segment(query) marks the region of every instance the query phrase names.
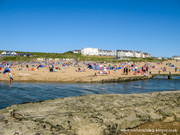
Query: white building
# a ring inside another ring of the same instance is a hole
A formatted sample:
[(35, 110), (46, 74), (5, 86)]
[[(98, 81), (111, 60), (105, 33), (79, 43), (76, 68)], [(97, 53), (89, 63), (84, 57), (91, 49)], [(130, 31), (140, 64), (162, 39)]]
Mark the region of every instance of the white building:
[(173, 56), (172, 58), (175, 60), (180, 60), (180, 56)]
[(84, 48), (81, 50), (74, 50), (73, 53), (81, 53), (83, 55), (89, 55), (104, 56), (116, 56), (120, 58), (121, 57), (130, 57), (145, 58), (149, 58), (152, 56), (148, 53), (143, 53), (140, 51), (124, 50), (119, 50), (115, 51), (109, 50), (100, 50), (97, 48)]
[(74, 50), (73, 53), (81, 53), (81, 50)]
[(101, 56), (116, 56), (116, 51), (108, 50), (98, 50), (98, 55)]
[(16, 52), (12, 51), (5, 51), (0, 54), (3, 56), (16, 56), (18, 54)]
[(118, 58), (119, 57), (133, 57), (133, 51), (129, 50), (117, 50), (116, 54)]
[(84, 55), (98, 55), (98, 48), (84, 48), (81, 50), (81, 54)]
[(142, 56), (142, 55), (141, 51), (134, 51), (134, 57), (141, 58)]
[(128, 51), (126, 52), (125, 53), (126, 57), (133, 57), (133, 51)]
[(142, 53), (142, 58), (151, 58), (151, 55), (148, 53)]

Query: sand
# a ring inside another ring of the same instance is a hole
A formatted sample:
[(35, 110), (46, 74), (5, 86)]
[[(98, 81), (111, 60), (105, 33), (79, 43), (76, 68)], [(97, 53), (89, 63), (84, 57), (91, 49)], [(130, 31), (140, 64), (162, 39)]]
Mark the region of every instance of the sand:
[[(81, 66), (82, 68), (86, 68), (86, 72), (78, 72), (74, 71), (79, 67), (75, 66), (77, 67), (72, 66), (64, 67), (63, 70), (57, 70), (57, 72), (49, 72), (49, 68), (47, 67), (39, 68), (39, 71), (35, 66), (34, 69), (36, 70), (32, 71), (30, 69), (32, 68), (30, 64), (28, 69), (25, 67), (20, 70), (19, 71), (20, 68), (18, 66), (12, 67), (10, 69), (13, 76), (14, 81), (24, 81), (43, 82), (58, 82), (69, 83), (69, 82), (73, 83), (77, 83), (82, 82), (80, 83), (93, 82), (98, 82), (119, 81), (131, 79), (146, 79), (143, 74), (136, 73), (138, 74), (134, 75), (133, 74), (132, 70), (128, 75), (123, 75), (123, 69), (117, 70), (116, 71), (110, 70), (110, 74), (98, 74), (97, 71), (91, 69), (87, 69), (82, 63)], [(151, 74), (157, 74), (159, 70), (161, 74), (168, 74), (170, 70), (171, 74), (180, 74), (180, 60), (179, 62), (173, 61), (166, 61), (161, 64), (154, 63), (150, 63), (150, 65), (152, 65), (156, 67), (157, 68), (153, 68), (149, 67), (149, 72), (153, 73)], [(9, 77), (8, 74), (4, 74), (0, 73), (0, 81), (9, 81)], [(177, 73), (176, 71), (175, 73), (174, 67), (169, 67), (169, 66), (165, 64), (169, 62), (176, 66), (178, 69)], [(140, 63), (141, 62), (135, 64), (139, 67), (140, 67), (144, 65), (146, 63), (142, 62)], [(162, 67), (166, 67), (167, 71), (163, 72), (161, 68), (164, 68)], [(120, 66), (120, 64), (116, 63), (116, 65)], [(105, 64), (108, 66), (109, 64), (110, 63)], [(152, 75), (148, 75), (149, 78)], [(2, 72), (3, 72), (3, 68), (1, 71), (0, 72)], [(54, 65), (56, 66), (54, 67), (58, 66), (60, 65)], [(112, 62), (111, 65), (113, 65)]]

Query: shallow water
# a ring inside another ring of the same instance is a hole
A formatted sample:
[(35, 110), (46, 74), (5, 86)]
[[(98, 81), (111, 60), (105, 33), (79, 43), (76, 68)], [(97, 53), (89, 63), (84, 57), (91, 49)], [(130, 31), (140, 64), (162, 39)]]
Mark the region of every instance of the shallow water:
[(168, 80), (167, 77), (157, 77), (153, 79), (136, 81), (126, 82), (117, 83), (93, 84), (78, 84), (56, 83), (41, 83), (17, 82), (13, 82), (10, 86), (8, 82), (0, 82), (0, 109), (1, 109), (13, 104), (19, 104), (25, 102), (29, 102), (45, 100), (49, 99), (66, 97), (83, 95), (92, 94), (100, 94), (119, 93), (123, 94), (138, 93), (145, 93), (157, 91), (169, 91), (180, 90), (180, 76), (175, 76), (172, 80)]

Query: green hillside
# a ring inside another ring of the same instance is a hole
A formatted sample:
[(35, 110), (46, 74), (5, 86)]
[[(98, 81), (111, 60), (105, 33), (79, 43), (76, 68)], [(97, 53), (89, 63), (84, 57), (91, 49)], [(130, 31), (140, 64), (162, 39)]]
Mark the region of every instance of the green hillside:
[[(124, 60), (122, 59), (113, 59), (113, 57), (103, 56), (84, 56), (80, 54), (76, 54), (71, 51), (70, 51), (63, 53), (50, 53), (34, 52), (23, 52), (15, 51), (18, 53), (30, 53), (34, 56), (30, 57), (18, 56), (13, 56), (1, 57), (0, 60), (3, 61), (33, 61), (35, 57), (36, 58), (72, 58), (76, 60), (91, 61), (108, 62), (122, 62), (126, 61), (141, 62), (160, 62), (164, 60), (159, 60), (156, 58), (126, 58)], [(1, 53), (2, 51), (2, 50), (0, 51)]]

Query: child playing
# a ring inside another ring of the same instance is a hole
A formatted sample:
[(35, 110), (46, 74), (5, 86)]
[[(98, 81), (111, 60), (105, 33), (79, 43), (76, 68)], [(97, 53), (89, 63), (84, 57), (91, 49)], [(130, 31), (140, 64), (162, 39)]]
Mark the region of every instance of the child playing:
[(9, 71), (10, 83), (11, 83), (12, 79), (13, 81), (12, 75)]

